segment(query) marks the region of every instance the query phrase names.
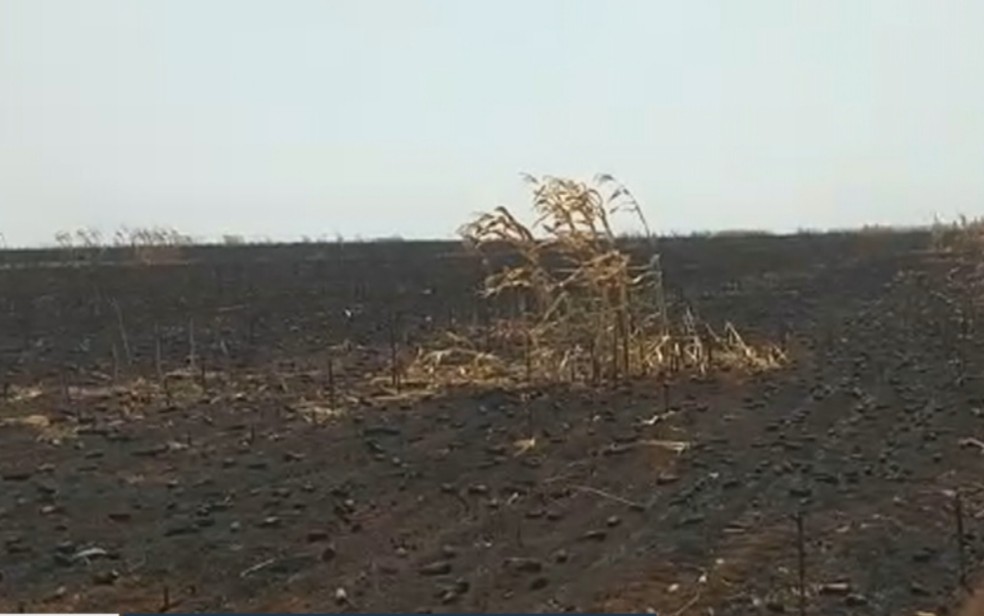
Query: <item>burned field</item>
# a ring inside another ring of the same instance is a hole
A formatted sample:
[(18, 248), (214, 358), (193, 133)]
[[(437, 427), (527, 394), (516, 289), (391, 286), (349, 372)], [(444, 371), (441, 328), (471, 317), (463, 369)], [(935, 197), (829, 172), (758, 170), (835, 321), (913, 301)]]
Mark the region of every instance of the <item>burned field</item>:
[(748, 341), (780, 341), (788, 361), (769, 370), (647, 371), (628, 360), (620, 371), (538, 373), (538, 364), (493, 382), (459, 383), (422, 368), (422, 349), (450, 333), (483, 349), (490, 324), (509, 311), (479, 298), (482, 265), (455, 244), (398, 243), (185, 249), (179, 262), (135, 264), (122, 258), (66, 265), (61, 254), (7, 253), (0, 275), (0, 609), (39, 611), (654, 611), (660, 614), (799, 613), (802, 587), (806, 614), (957, 614), (972, 591), (984, 552), (984, 485), (980, 480), (984, 434), (984, 343), (976, 259), (965, 253), (930, 251), (927, 233), (668, 239), (659, 244), (668, 295), (686, 296), (715, 328), (731, 321)]

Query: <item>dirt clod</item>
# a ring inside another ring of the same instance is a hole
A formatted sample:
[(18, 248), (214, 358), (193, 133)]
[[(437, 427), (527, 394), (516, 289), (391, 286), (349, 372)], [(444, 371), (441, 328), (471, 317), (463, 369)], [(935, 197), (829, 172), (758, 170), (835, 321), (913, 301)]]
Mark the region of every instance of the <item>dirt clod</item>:
[(820, 586), (819, 589), (820, 594), (834, 596), (848, 596), (851, 592), (851, 585), (845, 582), (834, 582), (830, 583), (825, 583)]
[(119, 579), (120, 575), (117, 571), (113, 570), (107, 570), (92, 574), (92, 580), (95, 585), (112, 585)]
[(427, 576), (445, 575), (450, 573), (452, 569), (452, 565), (450, 561), (442, 560), (444, 561), (437, 561), (423, 565), (419, 569), (420, 574)]
[(537, 559), (522, 557), (514, 557), (506, 560), (504, 566), (510, 571), (518, 573), (537, 573), (543, 570), (543, 563)]

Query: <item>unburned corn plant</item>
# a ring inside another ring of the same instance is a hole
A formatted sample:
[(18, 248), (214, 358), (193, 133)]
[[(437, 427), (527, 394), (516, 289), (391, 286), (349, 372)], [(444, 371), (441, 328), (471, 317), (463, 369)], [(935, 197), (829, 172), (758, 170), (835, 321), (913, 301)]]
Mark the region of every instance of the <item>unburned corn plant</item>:
[[(705, 373), (714, 367), (769, 369), (784, 361), (777, 347), (757, 348), (746, 343), (730, 323), (720, 336), (688, 308), (674, 316), (668, 307), (657, 254), (646, 264), (638, 264), (621, 248), (611, 223), (616, 216), (630, 215), (638, 219), (652, 242), (645, 216), (630, 192), (610, 176), (601, 175), (591, 183), (553, 177), (527, 178), (533, 189), (533, 223), (524, 225), (506, 206), (481, 215), (460, 230), (467, 245), (481, 255), (488, 271), (480, 294), (488, 302), (511, 303), (515, 308), (513, 316), (490, 323), (496, 348), (480, 350), (459, 337), (454, 348), (421, 353), (415, 366), (433, 376), (440, 375), (442, 366), (454, 368), (446, 376), (475, 380), (521, 376), (551, 380), (612, 380), (641, 373), (693, 370)], [(445, 360), (453, 356), (459, 359), (452, 367)]]

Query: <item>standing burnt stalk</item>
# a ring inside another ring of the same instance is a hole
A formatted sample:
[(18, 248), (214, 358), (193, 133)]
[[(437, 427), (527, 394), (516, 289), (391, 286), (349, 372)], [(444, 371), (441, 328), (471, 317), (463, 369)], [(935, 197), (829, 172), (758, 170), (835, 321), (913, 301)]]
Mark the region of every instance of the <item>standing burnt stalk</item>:
[(390, 348), (391, 380), (392, 387), (399, 393), (401, 386), (400, 373), (398, 359), (398, 338), (397, 331), (399, 319), (397, 313), (391, 313), (388, 323), (389, 344)]
[(337, 403), (334, 368), (334, 361), (332, 356), (329, 356), (327, 360), (327, 369), (326, 380), (327, 392), (329, 404), (329, 408), (335, 409)]
[(188, 367), (190, 374), (194, 374), (196, 366), (196, 341), (195, 336), (194, 317), (189, 317), (187, 332), (188, 334), (188, 346), (189, 350), (188, 355)]
[(161, 333), (159, 324), (155, 322), (154, 327), (155, 349), (155, 353), (154, 357), (155, 363), (155, 370), (159, 383), (163, 384), (164, 380), (164, 376), (162, 352), (162, 344)]
[(3, 360), (2, 354), (0, 356), (0, 401), (6, 402), (10, 399), (11, 391), (11, 371)]
[[(59, 376), (59, 384), (61, 391), (63, 401), (66, 411), (71, 412), (73, 408), (73, 401), (71, 395), (71, 388), (69, 378), (69, 374), (70, 366), (68, 361), (64, 354), (60, 363)], [(76, 406), (74, 409), (77, 421), (81, 422), (82, 418), (81, 413), (81, 406)]]
[(119, 380), (119, 356), (116, 344), (114, 340), (111, 344), (112, 370), (112, 381), (115, 385)]
[(203, 393), (208, 394), (208, 385), (207, 374), (206, 359), (205, 355), (201, 355), (199, 363), (199, 386)]
[(969, 589), (967, 574), (966, 551), (966, 535), (964, 531), (964, 515), (962, 498), (959, 490), (953, 491), (953, 503), (955, 522), (955, 531), (958, 554), (958, 581), (961, 587), (965, 589)]
[(116, 316), (119, 333), (127, 365), (132, 365), (133, 359), (128, 337), (125, 326), (122, 310), (117, 300), (115, 298), (110, 302), (113, 308)]
[(798, 606), (800, 616), (805, 616), (806, 612), (806, 591), (805, 544), (804, 515), (802, 511), (797, 511), (794, 517), (797, 531), (798, 596)]

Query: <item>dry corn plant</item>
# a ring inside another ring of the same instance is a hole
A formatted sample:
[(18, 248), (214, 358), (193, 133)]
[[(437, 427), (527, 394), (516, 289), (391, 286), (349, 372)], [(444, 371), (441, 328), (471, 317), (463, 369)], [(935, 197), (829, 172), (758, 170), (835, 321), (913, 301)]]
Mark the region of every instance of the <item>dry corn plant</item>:
[(628, 190), (606, 174), (590, 184), (562, 178), (527, 178), (532, 185), (534, 222), (526, 226), (505, 206), (481, 215), (460, 230), (468, 246), (482, 255), (488, 271), (480, 294), (489, 302), (513, 302), (515, 316), (491, 323), (491, 335), (497, 342), (495, 353), (468, 343), (469, 338), (459, 337), (452, 346), (423, 352), (410, 368), (446, 383), (483, 381), (514, 378), (595, 382), (654, 372), (701, 371), (723, 366), (753, 370), (774, 368), (786, 359), (776, 347), (755, 347), (746, 343), (729, 323), (720, 337), (688, 309), (674, 318), (665, 294), (658, 255), (646, 265), (634, 264), (629, 254), (621, 250), (611, 224), (616, 215), (633, 215), (653, 240), (641, 208)]
[(192, 244), (192, 239), (174, 229), (165, 227), (132, 228), (122, 227), (113, 234), (112, 244), (105, 241), (99, 230), (90, 228), (80, 228), (73, 231), (62, 230), (55, 234), (56, 245), (67, 254), (70, 261), (76, 261), (82, 256), (88, 256), (91, 263), (96, 264), (110, 246), (131, 250), (133, 259), (143, 264), (154, 264), (174, 262), (181, 260), (183, 248)]
[(961, 214), (955, 222), (947, 224), (935, 219), (930, 231), (931, 241), (930, 250), (947, 255), (951, 268), (945, 275), (946, 297), (945, 302), (956, 306), (965, 336), (969, 335), (974, 323), (979, 317), (980, 307), (984, 301), (984, 222), (984, 218), (969, 218)]
[(79, 228), (73, 231), (62, 230), (55, 234), (55, 240), (57, 245), (64, 253), (70, 263), (86, 262), (91, 265), (97, 264), (105, 251), (105, 246), (102, 241), (102, 236), (98, 229), (88, 228)]
[(182, 260), (183, 248), (192, 244), (191, 238), (172, 228), (164, 227), (134, 228), (134, 229), (123, 227), (114, 234), (114, 243), (120, 247), (128, 247), (132, 250), (134, 258), (139, 262), (145, 265), (171, 263)]
[(949, 224), (943, 223), (939, 219), (935, 219), (930, 231), (931, 237), (931, 249), (940, 252), (948, 252), (978, 255), (984, 251), (984, 218), (976, 218), (970, 219), (961, 214), (957, 220)]

